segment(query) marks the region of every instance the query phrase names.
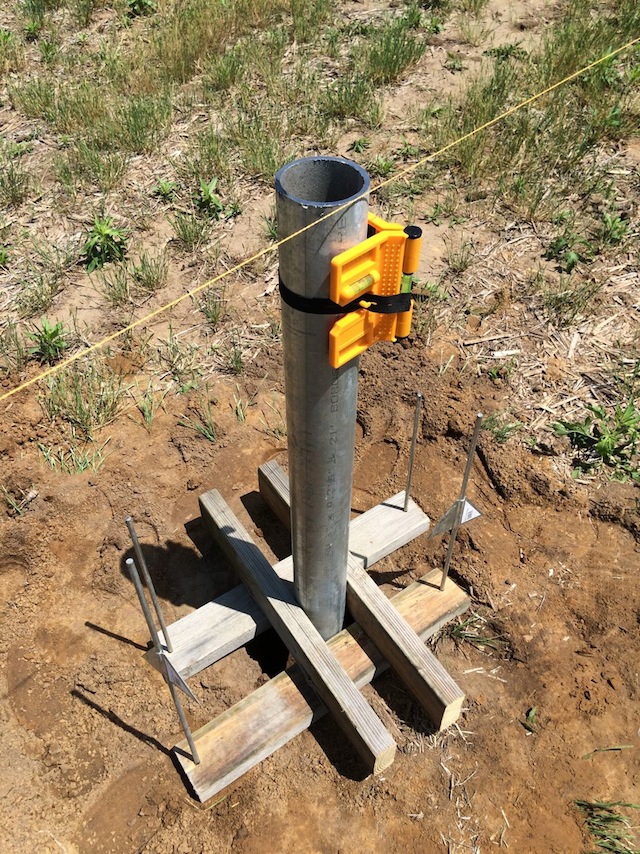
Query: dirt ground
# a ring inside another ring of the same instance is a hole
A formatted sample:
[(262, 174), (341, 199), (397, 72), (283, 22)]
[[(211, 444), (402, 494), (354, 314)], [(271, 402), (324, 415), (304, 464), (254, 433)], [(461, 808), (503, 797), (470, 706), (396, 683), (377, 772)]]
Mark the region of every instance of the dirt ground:
[[(24, 515), (0, 521), (0, 582), (2, 586), (2, 820), (6, 850), (30, 852), (205, 852), (466, 851), (502, 846), (521, 852), (579, 852), (584, 844), (573, 798), (636, 801), (639, 783), (638, 526), (634, 487), (614, 483), (587, 489), (563, 475), (554, 459), (502, 445), (483, 432), (470, 495), (484, 514), (464, 529), (453, 562), (453, 575), (473, 596), (473, 611), (487, 620), (479, 633), (501, 638), (497, 649), (478, 649), (445, 636), (436, 645), (438, 655), (468, 695), (460, 726), (434, 736), (419, 710), (393, 675), (381, 678), (365, 692), (399, 743), (399, 757), (381, 777), (363, 779), (357, 758), (329, 718), (255, 768), (215, 802), (200, 805), (189, 795), (168, 753), (181, 734), (162, 679), (141, 660), (148, 637), (133, 589), (122, 568), (130, 550), (123, 518), (133, 514), (169, 621), (235, 583), (223, 560), (208, 543), (199, 521), (197, 495), (216, 486), (271, 556), (286, 554), (287, 539), (257, 498), (256, 466), (275, 456), (284, 461), (284, 446), (258, 428), (262, 391), (248, 421), (239, 425), (230, 412), (218, 445), (178, 430), (172, 405), (159, 414), (152, 434), (126, 416), (112, 427), (112, 452), (98, 474), (55, 475), (31, 451), (43, 430), (38, 404), (21, 398), (9, 409), (0, 454), (22, 484), (37, 484), (38, 495)], [(416, 463), (415, 499), (435, 520), (456, 496), (474, 412), (496, 408), (501, 393), (487, 381), (439, 376), (430, 348), (382, 345), (362, 359), (353, 507), (359, 512), (403, 487), (415, 389), (420, 386), (426, 398)], [(199, 726), (264, 681), (274, 640), (266, 637), (215, 665), (192, 680), (201, 705), (186, 702), (192, 726)], [(446, 541), (421, 538), (375, 567), (373, 575), (389, 593), (442, 563)], [(215, 388), (221, 419), (230, 396), (226, 380)], [(537, 708), (535, 734), (523, 726), (528, 709)], [(592, 753), (596, 749), (621, 745), (630, 749)]]
[[(437, 655), (467, 694), (462, 719), (445, 733), (437, 735), (397, 678), (388, 673), (363, 691), (399, 745), (395, 763), (379, 777), (364, 777), (357, 755), (328, 716), (205, 805), (192, 798), (169, 752), (183, 736), (164, 681), (142, 658), (149, 637), (124, 561), (132, 554), (124, 519), (132, 514), (169, 623), (238, 583), (209, 540), (199, 519), (198, 494), (216, 487), (272, 560), (288, 555), (288, 538), (257, 493), (257, 467), (273, 457), (286, 466), (281, 345), (277, 335), (277, 267), (273, 255), (235, 277), (229, 287), (235, 322), (243, 331), (244, 371), (237, 377), (219, 367), (238, 329), (197, 338), (204, 324), (188, 301), (154, 324), (154, 346), (173, 329), (207, 346), (207, 384), (187, 395), (167, 394), (148, 431), (133, 401), (97, 437), (107, 456), (100, 470), (69, 475), (48, 467), (37, 444), (63, 442), (66, 434), (44, 416), (35, 388), (0, 403), (0, 486), (26, 500), (21, 515), (0, 507), (0, 854), (196, 854), (288, 852), (299, 854), (486, 852), (505, 847), (519, 854), (572, 854), (591, 849), (574, 799), (640, 802), (640, 524), (638, 487), (604, 478), (573, 480), (567, 445), (553, 438), (549, 422), (575, 413), (585, 400), (611, 403), (603, 371), (613, 341), (637, 345), (639, 281), (636, 254), (594, 270), (606, 282), (589, 315), (568, 330), (552, 326), (523, 286), (541, 261), (549, 236), (529, 223), (508, 223), (470, 205), (463, 210), (477, 253), (474, 265), (452, 283), (449, 303), (434, 311), (428, 330), (401, 343), (379, 345), (362, 357), (352, 511), (358, 514), (404, 488), (416, 390), (425, 395), (414, 477), (413, 497), (435, 522), (457, 497), (475, 413), (498, 414), (525, 426), (538, 441), (537, 454), (520, 438), (500, 444), (493, 431), (482, 431), (469, 494), (483, 515), (461, 531), (450, 574), (472, 596), (467, 629), (492, 643), (457, 640), (447, 630), (433, 643)], [(201, 704), (184, 700), (194, 730), (242, 698), (283, 667), (278, 639), (267, 634), (198, 675), (190, 683)], [(473, 69), (484, 47), (465, 45), (452, 28), (435, 38), (417, 70), (384, 103), (395, 138), (412, 135), (407, 108), (422, 95), (453, 91), (460, 83), (444, 65), (450, 50)], [(221, 264), (229, 267), (264, 245), (263, 220), (274, 202), (270, 188), (242, 186), (244, 215), (220, 226)], [(75, 317), (88, 342), (121, 325), (76, 265), (51, 310), (57, 319)], [(444, 562), (447, 538), (421, 538), (375, 566), (371, 574), (389, 595)], [(553, 2), (489, 4), (495, 41), (527, 41), (553, 18)], [(168, 286), (137, 309), (139, 316), (202, 282), (218, 268), (206, 254), (190, 257), (171, 253)], [(58, 241), (85, 228), (87, 216), (62, 220), (45, 191), (36, 208), (16, 212), (14, 221)], [(447, 229), (424, 220), (439, 196), (434, 193), (415, 204), (426, 238), (419, 278), (434, 282), (445, 267)], [(640, 144), (636, 138), (607, 151), (630, 198), (629, 219), (637, 218), (640, 181)], [(135, 222), (139, 187), (152, 185), (162, 173), (160, 155), (136, 160), (134, 180), (106, 206)], [(109, 362), (130, 383), (136, 382), (146, 341), (140, 329)], [(146, 249), (169, 246), (172, 237), (159, 201), (152, 200), (141, 240)], [(205, 388), (218, 432), (214, 443), (184, 426)], [(0, 107), (2, 131), (15, 140), (34, 127), (5, 102)], [(31, 159), (44, 162), (42, 185), (47, 190), (49, 152), (57, 143), (44, 130)], [(6, 274), (1, 310), (13, 303), (19, 279)], [(371, 156), (387, 149), (387, 129), (372, 136)], [(355, 130), (341, 137), (333, 153), (349, 156)], [(347, 14), (365, 16), (372, 4), (348, 4)], [(504, 376), (487, 369), (514, 360)]]

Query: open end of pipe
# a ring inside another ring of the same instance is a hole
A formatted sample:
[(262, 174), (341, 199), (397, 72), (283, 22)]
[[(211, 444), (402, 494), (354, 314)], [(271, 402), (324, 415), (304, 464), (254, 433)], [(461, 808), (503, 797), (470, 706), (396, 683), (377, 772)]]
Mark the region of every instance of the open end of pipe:
[(277, 194), (303, 206), (320, 207), (338, 206), (363, 196), (369, 191), (370, 181), (368, 173), (359, 165), (351, 161), (334, 157), (310, 157), (299, 159), (281, 168), (276, 175), (275, 182)]

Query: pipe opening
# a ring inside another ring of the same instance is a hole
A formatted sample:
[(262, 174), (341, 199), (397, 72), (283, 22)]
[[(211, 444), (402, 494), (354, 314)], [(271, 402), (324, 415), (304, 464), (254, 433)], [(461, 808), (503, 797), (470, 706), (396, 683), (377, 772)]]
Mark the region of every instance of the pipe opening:
[(370, 180), (366, 171), (356, 163), (338, 158), (330, 157), (310, 157), (297, 160), (281, 168), (276, 175), (276, 189), (279, 194), (297, 203), (307, 206), (326, 206), (339, 205), (368, 192)]

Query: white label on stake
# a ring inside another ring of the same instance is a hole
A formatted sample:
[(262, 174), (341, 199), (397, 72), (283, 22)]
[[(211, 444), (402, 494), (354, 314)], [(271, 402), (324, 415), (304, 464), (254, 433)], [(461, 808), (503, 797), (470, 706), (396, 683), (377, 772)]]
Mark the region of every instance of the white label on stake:
[(460, 513), (459, 525), (465, 524), (481, 515), (480, 511), (472, 505), (469, 501), (465, 500), (460, 512), (460, 504), (457, 500), (441, 518), (430, 532), (428, 537), (431, 537), (451, 531), (455, 523), (456, 515), (459, 511)]
[(164, 652), (163, 650), (158, 656), (162, 661), (165, 673), (165, 678), (181, 690), (188, 696), (195, 701), (199, 703), (197, 698), (192, 691), (186, 682), (173, 666)]
[(479, 510), (472, 505), (469, 501), (465, 500), (465, 501), (461, 517), (461, 524), (464, 524), (480, 516), (481, 514)]

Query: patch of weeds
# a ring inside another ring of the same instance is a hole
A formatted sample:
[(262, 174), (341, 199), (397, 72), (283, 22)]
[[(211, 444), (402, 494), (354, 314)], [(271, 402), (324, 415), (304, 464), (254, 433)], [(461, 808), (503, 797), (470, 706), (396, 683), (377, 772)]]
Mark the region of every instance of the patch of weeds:
[(494, 413), (485, 417), (482, 423), (482, 429), (491, 432), (496, 442), (500, 444), (504, 444), (516, 433), (521, 429), (522, 425), (520, 422), (510, 422), (501, 415)]
[(88, 234), (82, 250), (82, 258), (88, 272), (103, 267), (105, 263), (124, 260), (126, 255), (128, 234), (125, 229), (114, 226), (113, 217), (95, 217), (93, 225)]
[(35, 269), (23, 283), (17, 302), (17, 309), (21, 318), (30, 318), (41, 314), (48, 310), (59, 290), (59, 278), (54, 275), (48, 275)]
[(128, 157), (120, 152), (106, 152), (99, 149), (93, 143), (89, 143), (79, 140), (64, 154), (57, 158), (56, 167), (57, 179), (72, 193), (78, 183), (97, 186), (101, 190), (105, 192), (117, 186), (122, 180), (128, 168), (129, 162)]
[(512, 59), (521, 61), (527, 58), (528, 52), (520, 46), (521, 42), (515, 42), (493, 47), (487, 50), (483, 51), (483, 55), (492, 57), (498, 62), (505, 62)]
[(81, 473), (88, 470), (97, 472), (101, 467), (109, 454), (105, 455), (104, 450), (110, 440), (109, 437), (102, 445), (81, 447), (72, 445), (66, 448), (60, 446), (56, 448), (38, 442), (38, 448), (44, 459), (52, 469), (69, 475)]
[(545, 310), (551, 315), (560, 326), (569, 326), (583, 313), (591, 301), (600, 290), (602, 286), (594, 280), (589, 280), (575, 284), (569, 275), (561, 275), (557, 284), (546, 291), (543, 295), (543, 302)]
[(127, 15), (132, 18), (137, 17), (153, 15), (157, 10), (158, 6), (155, 0), (127, 0)]
[(216, 442), (217, 427), (214, 420), (213, 413), (213, 404), (208, 394), (203, 397), (200, 403), (192, 407), (195, 418), (190, 418), (183, 415), (177, 425), (185, 427), (194, 431), (212, 443)]
[(466, 67), (463, 63), (460, 57), (453, 53), (448, 51), (447, 54), (447, 58), (444, 64), (445, 68), (453, 73), (458, 73), (463, 71)]
[(120, 309), (128, 305), (132, 302), (132, 297), (129, 272), (126, 262), (125, 263), (115, 264), (108, 270), (100, 270), (98, 273), (98, 289), (109, 305)]
[(154, 293), (166, 284), (168, 276), (168, 261), (166, 252), (161, 250), (158, 254), (153, 255), (145, 251), (141, 252), (138, 262), (132, 265), (131, 274), (133, 280), (137, 288), (146, 293)]
[(3, 498), (7, 508), (7, 514), (11, 517), (22, 516), (32, 501), (38, 496), (38, 492), (32, 487), (27, 490), (16, 488), (8, 489), (3, 485), (1, 488)]
[(372, 128), (379, 126), (382, 120), (382, 104), (376, 89), (365, 76), (352, 72), (341, 76), (338, 80), (327, 85), (320, 94), (318, 102), (318, 110), (332, 119), (340, 119), (355, 118)]
[(33, 181), (31, 176), (27, 170), (18, 162), (14, 160), (10, 160), (9, 162), (5, 162), (0, 169), (0, 200), (8, 207), (18, 207), (26, 200), (33, 188)]
[(172, 217), (168, 217), (170, 223), (173, 228), (179, 243), (186, 249), (191, 252), (203, 245), (209, 238), (211, 230), (211, 223), (210, 219), (199, 217), (195, 211), (191, 211), (183, 212), (179, 211)]
[(228, 367), (231, 373), (235, 375), (241, 375), (244, 371), (244, 356), (241, 344), (240, 336), (236, 331), (233, 336), (231, 346), (228, 353)]
[(265, 234), (270, 241), (274, 242), (278, 240), (278, 225), (275, 210), (271, 214), (263, 217)]
[(7, 246), (0, 244), (0, 268), (6, 269), (9, 265), (10, 256), (9, 251)]
[(487, 372), (487, 376), (494, 382), (508, 380), (512, 373), (516, 363), (514, 359), (512, 359), (507, 362), (500, 363), (490, 368)]
[(587, 801), (578, 799), (573, 802), (583, 815), (585, 828), (589, 833), (600, 852), (613, 852), (613, 854), (633, 854), (637, 850), (633, 847), (634, 837), (631, 831), (629, 820), (620, 813), (620, 809), (640, 809), (640, 805), (621, 801), (613, 802)]
[(246, 62), (247, 46), (241, 42), (230, 47), (221, 55), (214, 55), (208, 59), (204, 67), (202, 81), (205, 92), (210, 91), (218, 92), (227, 91), (242, 79), (246, 70)]
[(557, 260), (559, 264), (559, 269), (570, 274), (580, 261), (589, 261), (593, 255), (593, 248), (589, 242), (578, 234), (575, 227), (575, 218), (572, 212), (566, 211), (561, 215), (560, 219), (565, 221), (562, 233), (553, 238), (547, 249), (544, 257), (548, 260)]
[(604, 465), (610, 470), (612, 479), (624, 481), (630, 480), (640, 484), (640, 461), (638, 457), (640, 450), (640, 409), (636, 406), (635, 399), (630, 398), (625, 406), (616, 405), (612, 414), (599, 405), (587, 405), (589, 413), (582, 421), (563, 421), (555, 422), (552, 427), (556, 435), (569, 437), (572, 446), (578, 451), (574, 473), (575, 477), (593, 471)]
[(142, 416), (145, 427), (150, 432), (154, 418), (159, 409), (163, 406), (165, 398), (168, 392), (166, 391), (158, 393), (154, 387), (152, 381), (149, 381), (146, 389), (143, 394), (136, 402), (136, 406)]
[(290, 6), (295, 40), (300, 43), (317, 41), (319, 37), (321, 24), (325, 21), (334, 8), (333, 0), (290, 0)]
[(271, 419), (263, 408), (261, 420), (264, 427), (264, 432), (278, 442), (287, 435), (286, 421), (279, 407), (272, 403), (267, 402), (267, 406), (275, 415)]
[(367, 164), (367, 170), (372, 177), (377, 177), (386, 178), (393, 172), (395, 165), (394, 158), (381, 154), (377, 156)]
[(474, 260), (477, 253), (473, 240), (462, 236), (459, 240), (445, 239), (445, 259), (450, 271), (455, 275), (459, 275), (470, 267)]
[(225, 290), (217, 290), (210, 288), (205, 290), (199, 298), (196, 303), (198, 310), (202, 313), (212, 330), (216, 328), (221, 321), (223, 321), (227, 314), (227, 302)]
[(119, 413), (125, 392), (122, 376), (116, 373), (101, 359), (96, 358), (82, 363), (76, 362), (49, 378), (47, 392), (40, 396), (39, 400), (46, 414), (53, 420), (59, 419), (70, 425), (73, 435), (78, 435), (87, 440), (91, 439), (94, 432), (111, 422)]
[(179, 336), (174, 334), (170, 326), (168, 338), (164, 342), (159, 354), (161, 362), (168, 370), (173, 380), (178, 386), (179, 393), (184, 393), (196, 387), (201, 373), (201, 360), (199, 356), (199, 349), (197, 345), (181, 341)]
[(458, 618), (457, 622), (447, 627), (446, 634), (454, 640), (456, 644), (464, 642), (468, 643), (480, 650), (495, 650), (504, 649), (508, 644), (500, 634), (487, 634), (486, 630), (488, 627), (486, 619), (477, 613), (473, 613), (464, 619)]
[(396, 81), (407, 68), (415, 64), (424, 53), (427, 47), (426, 39), (418, 38), (412, 31), (412, 20), (410, 14), (392, 20), (375, 29), (369, 36), (368, 44), (361, 61), (361, 69), (373, 85), (382, 85)]
[(26, 367), (28, 361), (29, 355), (27, 348), (16, 323), (12, 320), (8, 320), (5, 326), (0, 329), (0, 372), (7, 377), (20, 372)]
[(68, 344), (65, 330), (62, 322), (50, 323), (45, 317), (40, 327), (36, 325), (32, 331), (28, 333), (35, 346), (29, 350), (29, 356), (36, 359), (42, 364), (53, 364), (61, 358)]
[(0, 27), (0, 73), (4, 74), (12, 71), (16, 71), (20, 69), (24, 62), (24, 51), (20, 42), (10, 30)]
[(249, 408), (256, 405), (256, 401), (257, 393), (252, 394), (249, 398), (243, 399), (240, 395), (239, 387), (236, 384), (236, 391), (234, 394), (234, 411), (237, 421), (244, 423), (246, 419)]

